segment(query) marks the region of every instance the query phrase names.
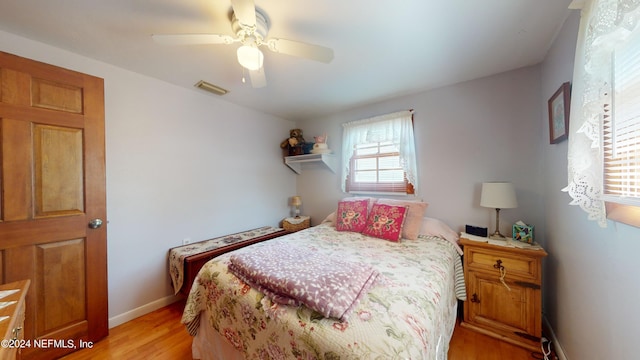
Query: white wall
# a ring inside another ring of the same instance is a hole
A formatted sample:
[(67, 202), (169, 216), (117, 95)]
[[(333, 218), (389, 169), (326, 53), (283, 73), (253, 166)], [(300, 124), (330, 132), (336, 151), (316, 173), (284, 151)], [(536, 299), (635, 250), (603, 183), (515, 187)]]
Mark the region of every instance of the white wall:
[(169, 248), (180, 245), (184, 237), (196, 241), (265, 225), (277, 226), (279, 221), (289, 214), (288, 197), (292, 196), (296, 185), (295, 175), (283, 163), (279, 144), (293, 126), (292, 122), (234, 105), (204, 93), (179, 87), (4, 32), (0, 32), (0, 50), (44, 62), (97, 76), (105, 79), (108, 241), (109, 318), (112, 326), (160, 306), (173, 299), (168, 273), (167, 256)]
[[(494, 230), (495, 210), (479, 207), (480, 186), (483, 181), (507, 180), (514, 183), (519, 204), (518, 209), (506, 209), (501, 212), (501, 232), (511, 234), (511, 224), (520, 219), (535, 226), (537, 231), (544, 233), (544, 220), (540, 176), (539, 145), (543, 130), (540, 122), (541, 112), (539, 107), (540, 81), (539, 67), (529, 67), (523, 69), (380, 103), (318, 119), (298, 121), (297, 125), (303, 129), (309, 142), (313, 136), (326, 132), (329, 137), (329, 147), (339, 155), (341, 150), (342, 123), (404, 109), (414, 109), (414, 126), (418, 156), (419, 186), (417, 197), (429, 203), (426, 215), (442, 219), (457, 232), (463, 230), (465, 224), (489, 227), (490, 232)], [(340, 176), (320, 167), (312, 167), (298, 177), (298, 192), (303, 198), (303, 212), (312, 216), (312, 221), (317, 224), (336, 207), (339, 199), (347, 195), (340, 191)]]
[[(543, 183), (546, 224), (545, 243), (549, 256), (544, 263), (544, 304), (545, 314), (556, 334), (567, 358), (584, 360), (615, 359), (633, 359), (639, 357), (640, 345), (635, 336), (640, 332), (640, 311), (636, 304), (640, 296), (640, 283), (636, 275), (640, 270), (637, 254), (640, 253), (640, 229), (610, 222), (608, 228), (602, 229), (594, 221), (588, 221), (586, 213), (576, 206), (569, 206), (570, 197), (559, 190), (567, 185), (567, 142), (549, 146), (547, 116), (542, 116), (541, 123), (545, 125), (545, 133), (541, 141), (544, 151), (542, 161), (545, 165), (542, 179)], [(572, 81), (575, 48), (580, 18), (578, 11), (573, 11), (567, 20), (542, 65), (542, 94), (540, 104), (541, 111), (546, 111), (547, 101), (564, 81)]]

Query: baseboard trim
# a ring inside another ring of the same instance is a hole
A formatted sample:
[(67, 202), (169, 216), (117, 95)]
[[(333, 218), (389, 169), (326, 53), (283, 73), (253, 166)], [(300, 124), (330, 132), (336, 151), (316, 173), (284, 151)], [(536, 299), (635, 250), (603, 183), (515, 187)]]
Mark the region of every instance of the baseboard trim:
[(117, 326), (134, 319), (156, 310), (163, 307), (167, 306), (181, 299), (181, 296), (172, 295), (157, 300), (126, 312), (122, 314), (117, 315), (109, 319), (109, 327), (110, 329)]
[(559, 360), (568, 360), (556, 335), (547, 318), (543, 316), (543, 325), (546, 333), (552, 338), (548, 339), (552, 341), (552, 345), (554, 349)]

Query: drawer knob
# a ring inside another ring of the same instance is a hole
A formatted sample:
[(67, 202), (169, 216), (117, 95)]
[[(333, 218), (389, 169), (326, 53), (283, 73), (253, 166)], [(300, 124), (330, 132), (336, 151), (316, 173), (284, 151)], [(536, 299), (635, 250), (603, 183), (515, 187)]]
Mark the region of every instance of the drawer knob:
[(495, 262), (497, 263), (492, 266), (497, 269), (502, 270), (504, 269), (504, 266), (502, 265), (502, 261), (503, 260), (499, 259)]
[(501, 282), (509, 292), (510, 291), (512, 290), (510, 288), (505, 281), (506, 273), (505, 267), (502, 264), (502, 260), (500, 259), (499, 258), (493, 266), (494, 268), (499, 270), (500, 274), (500, 280)]
[(470, 301), (474, 303), (480, 303), (480, 299), (479, 301), (477, 294), (475, 292), (472, 296)]

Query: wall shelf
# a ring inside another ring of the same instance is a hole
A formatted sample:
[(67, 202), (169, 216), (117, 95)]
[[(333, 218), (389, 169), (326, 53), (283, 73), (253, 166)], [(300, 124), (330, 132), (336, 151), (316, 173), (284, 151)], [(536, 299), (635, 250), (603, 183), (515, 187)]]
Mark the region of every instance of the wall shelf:
[(308, 164), (312, 163), (319, 164), (323, 164), (327, 167), (333, 172), (336, 173), (336, 156), (333, 154), (307, 154), (303, 155), (290, 156), (284, 157), (284, 161), (286, 165), (298, 174), (302, 174), (303, 164)]

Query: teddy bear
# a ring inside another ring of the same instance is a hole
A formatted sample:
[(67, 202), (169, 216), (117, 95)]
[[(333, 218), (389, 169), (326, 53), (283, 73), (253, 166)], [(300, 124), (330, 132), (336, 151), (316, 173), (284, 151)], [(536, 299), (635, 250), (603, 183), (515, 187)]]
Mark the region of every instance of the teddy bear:
[(283, 149), (288, 149), (288, 153), (291, 157), (291, 155), (298, 155), (302, 154), (302, 146), (306, 143), (303, 137), (303, 133), (301, 129), (291, 129), (290, 132), (289, 138), (283, 140), (280, 146)]

